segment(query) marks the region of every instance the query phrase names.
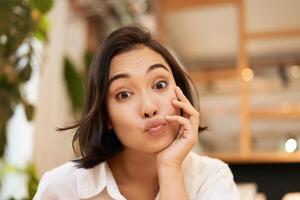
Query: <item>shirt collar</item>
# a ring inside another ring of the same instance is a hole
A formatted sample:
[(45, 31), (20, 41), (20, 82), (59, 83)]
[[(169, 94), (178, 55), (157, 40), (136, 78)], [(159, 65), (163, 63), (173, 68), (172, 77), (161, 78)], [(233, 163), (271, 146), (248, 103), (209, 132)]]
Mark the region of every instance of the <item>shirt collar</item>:
[(109, 195), (115, 199), (126, 200), (120, 193), (118, 189), (117, 185), (115, 181), (107, 163), (105, 162), (104, 162), (90, 169), (86, 169), (80, 168), (78, 169), (76, 174), (77, 178), (77, 185), (78, 195), (80, 199), (85, 199), (93, 197), (97, 195), (103, 191), (106, 188)]
[(77, 183), (77, 187), (79, 198), (90, 198), (96, 195), (102, 191), (105, 187), (107, 185), (107, 181), (105, 164), (103, 163), (102, 163), (90, 169), (86, 169), (82, 168), (77, 169), (76, 174)]
[[(85, 199), (93, 197), (99, 194), (106, 188), (109, 195), (115, 199), (126, 200), (120, 193), (114, 178), (110, 169), (107, 163), (104, 162), (90, 169), (79, 168), (76, 173), (77, 181), (77, 187), (79, 198)], [(190, 199), (194, 199), (196, 195), (197, 189), (197, 174), (199, 174), (199, 165), (194, 158), (196, 156), (195, 153), (190, 153), (185, 159), (182, 166), (183, 176), (185, 185), (188, 195)], [(158, 199), (159, 194), (155, 199)]]

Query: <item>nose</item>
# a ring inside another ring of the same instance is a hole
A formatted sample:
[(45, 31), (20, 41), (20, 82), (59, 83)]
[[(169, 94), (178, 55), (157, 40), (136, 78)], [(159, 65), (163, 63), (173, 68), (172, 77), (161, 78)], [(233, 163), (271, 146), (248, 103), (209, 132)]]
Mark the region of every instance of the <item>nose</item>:
[(142, 104), (141, 113), (142, 117), (146, 118), (150, 118), (154, 116), (158, 113), (158, 108), (155, 103), (152, 99), (151, 97), (147, 96), (147, 97), (142, 99)]

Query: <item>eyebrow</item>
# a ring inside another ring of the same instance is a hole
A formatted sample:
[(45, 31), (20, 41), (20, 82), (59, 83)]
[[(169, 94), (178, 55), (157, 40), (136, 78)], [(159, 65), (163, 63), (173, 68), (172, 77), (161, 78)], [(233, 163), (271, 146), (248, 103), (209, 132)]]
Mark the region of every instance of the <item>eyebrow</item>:
[[(152, 65), (147, 69), (146, 74), (156, 69), (161, 68), (169, 72), (170, 72), (168, 68), (162, 64), (158, 63)], [(125, 73), (120, 73), (122, 74), (118, 74), (114, 76), (110, 79), (108, 83), (108, 88), (112, 83), (112, 82), (118, 79), (126, 78), (130, 78), (130, 75)]]

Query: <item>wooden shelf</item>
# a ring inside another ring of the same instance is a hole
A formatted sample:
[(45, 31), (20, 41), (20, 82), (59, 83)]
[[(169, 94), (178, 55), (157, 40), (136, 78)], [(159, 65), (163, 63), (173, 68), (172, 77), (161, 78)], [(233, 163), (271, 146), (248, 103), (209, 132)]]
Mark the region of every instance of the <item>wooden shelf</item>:
[(300, 37), (300, 29), (295, 29), (291, 30), (275, 31), (264, 32), (260, 32), (248, 33), (246, 34), (246, 38), (250, 40), (261, 39), (270, 39), (274, 38), (289, 37)]
[(160, 1), (161, 6), (165, 12), (168, 11), (168, 12), (173, 11), (191, 8), (196, 7), (211, 6), (223, 4), (236, 4), (240, 1), (238, 0), (162, 0), (164, 1)]
[(202, 72), (198, 70), (199, 71), (189, 71), (189, 74), (193, 81), (198, 82), (207, 82), (216, 80), (220, 81), (221, 80), (230, 80), (236, 78), (238, 78), (238, 74), (236, 69), (223, 69), (221, 70), (210, 70), (204, 71)]
[(300, 163), (300, 152), (288, 153), (282, 152), (278, 153), (274, 152), (267, 152), (255, 153), (255, 152), (247, 154), (233, 153), (220, 153), (210, 152), (206, 152), (200, 155), (205, 155), (210, 157), (217, 158), (229, 164), (240, 164), (259, 163), (263, 164), (272, 163)]
[(271, 119), (276, 118), (300, 118), (300, 107), (296, 108), (293, 106), (294, 107), (283, 108), (285, 107), (279, 108), (270, 108), (254, 109), (250, 109), (250, 114), (251, 118), (273, 118)]

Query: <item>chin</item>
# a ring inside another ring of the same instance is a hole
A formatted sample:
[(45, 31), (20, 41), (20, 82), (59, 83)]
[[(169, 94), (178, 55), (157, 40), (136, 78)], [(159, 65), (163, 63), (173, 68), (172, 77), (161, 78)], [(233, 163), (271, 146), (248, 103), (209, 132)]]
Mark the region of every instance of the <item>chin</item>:
[(148, 148), (148, 152), (151, 153), (158, 153), (169, 147), (173, 142), (176, 136), (170, 136), (172, 137), (168, 137), (162, 138), (154, 144), (151, 144)]

